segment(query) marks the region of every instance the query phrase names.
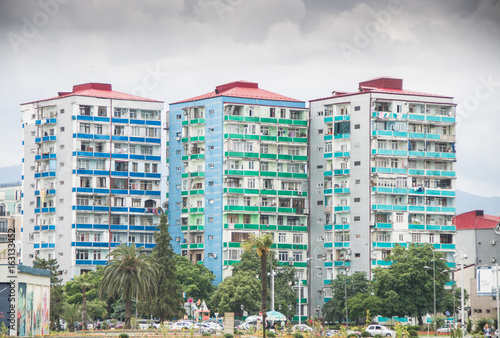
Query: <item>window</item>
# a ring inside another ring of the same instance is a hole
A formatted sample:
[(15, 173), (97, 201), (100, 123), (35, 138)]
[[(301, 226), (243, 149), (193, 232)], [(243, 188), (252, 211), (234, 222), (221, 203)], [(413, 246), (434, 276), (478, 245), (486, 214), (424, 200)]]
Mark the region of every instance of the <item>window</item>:
[(360, 111), (360, 106), (355, 106), (354, 109), (356, 111)]
[(177, 116), (176, 114), (176, 119), (179, 120), (181, 119), (181, 115), (179, 113)]
[(115, 171), (126, 172), (128, 171), (128, 162), (115, 162)]
[(107, 107), (103, 106), (99, 106), (98, 109), (98, 116), (103, 116), (103, 117), (107, 116)]
[(360, 216), (354, 216), (354, 221), (360, 221)]
[(354, 127), (354, 129), (360, 129), (360, 124), (355, 124)]
[(435, 243), (435, 238), (434, 234), (429, 234), (429, 243)]
[(360, 184), (360, 180), (358, 178), (356, 181), (355, 179), (355, 184)]
[(360, 163), (360, 161), (355, 161), (354, 164), (354, 166), (360, 166), (361, 161)]
[(296, 244), (302, 244), (303, 242), (303, 234), (298, 234), (294, 233), (293, 236), (293, 243)]
[(80, 125), (79, 132), (81, 133), (90, 134), (90, 124), (86, 123), (80, 123)]
[(421, 235), (419, 234), (412, 234), (412, 242), (416, 243), (420, 243), (421, 241)]
[(79, 260), (88, 260), (89, 258), (89, 251), (87, 250), (77, 250), (76, 259)]
[(354, 202), (360, 202), (360, 198), (354, 198)]
[(95, 134), (102, 135), (103, 131), (102, 125), (95, 125)]
[(210, 186), (214, 186), (214, 181), (209, 181), (208, 184)]
[(278, 256), (278, 260), (281, 261), (288, 261), (288, 252), (284, 251), (279, 251)]
[(323, 129), (318, 129), (318, 134), (323, 134)]
[(298, 262), (298, 261), (302, 261), (303, 253), (301, 252), (293, 252), (293, 261)]
[(285, 243), (286, 241), (286, 233), (279, 233), (278, 236), (278, 242), (281, 243)]
[(214, 168), (214, 163), (209, 163), (209, 168)]

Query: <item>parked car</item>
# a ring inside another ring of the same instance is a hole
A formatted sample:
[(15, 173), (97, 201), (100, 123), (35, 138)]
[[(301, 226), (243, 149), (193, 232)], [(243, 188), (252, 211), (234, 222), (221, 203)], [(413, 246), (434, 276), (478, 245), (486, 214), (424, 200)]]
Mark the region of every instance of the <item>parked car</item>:
[(313, 329), (307, 325), (305, 324), (300, 324), (300, 327), (299, 324), (298, 324), (293, 326), (293, 331), (298, 331), (302, 332), (307, 331), (313, 331)]
[(498, 328), (494, 333), (494, 338), (498, 338), (498, 332), (499, 334), (498, 330)]
[(370, 325), (364, 330), (367, 332), (373, 337), (378, 334), (387, 337), (391, 337), (395, 338), (395, 331), (391, 330), (385, 326), (379, 325)]
[(171, 330), (175, 330), (190, 329), (195, 328), (195, 323), (192, 321), (180, 321), (171, 325), (170, 328)]
[[(453, 324), (452, 324), (446, 323), (448, 324), (445, 324), (439, 328), (438, 328), (436, 332), (439, 333), (450, 333), (453, 328)], [(465, 333), (467, 333), (467, 330), (465, 325), (460, 323), (456, 323), (455, 325), (455, 329), (460, 329)]]

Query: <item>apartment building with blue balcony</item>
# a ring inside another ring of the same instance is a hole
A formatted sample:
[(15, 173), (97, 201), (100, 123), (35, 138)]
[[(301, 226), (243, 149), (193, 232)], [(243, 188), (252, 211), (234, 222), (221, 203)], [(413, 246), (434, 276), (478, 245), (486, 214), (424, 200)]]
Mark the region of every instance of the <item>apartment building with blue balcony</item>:
[(372, 268), (389, 264), (384, 260), (396, 243), (407, 247), (410, 243), (431, 243), (436, 250), (444, 252), (448, 261), (452, 262), (455, 249), (456, 230), (452, 222), (455, 211), (456, 156), (455, 135), (455, 105), (452, 97), (416, 92), (403, 89), (401, 79), (383, 77), (359, 83), (357, 92), (333, 92), (330, 97), (310, 101), (311, 119), (310, 124), (311, 224), (322, 224), (321, 228), (310, 226), (311, 238), (321, 242), (321, 249), (311, 258), (318, 260), (316, 278), (312, 282), (313, 293), (323, 288), (323, 298), (319, 297), (312, 307), (320, 305), (331, 297), (327, 284), (339, 273), (352, 273), (356, 271), (365, 271), (370, 279)]
[[(273, 250), (281, 265), (292, 264), (297, 270), (297, 276), (306, 286), (308, 281), (308, 250), (309, 246), (308, 227), (309, 208), (308, 201), (308, 126), (309, 114), (304, 102), (260, 89), (257, 83), (237, 81), (218, 86), (212, 92), (170, 104), (167, 151), (169, 171), (168, 196), (170, 230), (175, 251), (196, 263), (202, 263), (215, 274), (217, 284), (230, 275), (234, 264), (239, 262), (242, 252), (241, 244), (250, 234), (271, 233), (274, 237)], [(307, 288), (303, 288), (301, 313), (304, 319), (308, 316)]]
[(24, 265), (31, 265), (36, 256), (47, 259), (57, 258), (64, 281), (106, 263), (108, 253), (121, 243), (138, 245), (150, 250), (155, 246), (153, 235), (159, 222), (161, 166), (161, 118), (162, 102), (114, 91), (110, 84), (88, 83), (74, 86), (72, 92), (60, 92), (56, 97), (23, 104), (21, 108), (23, 115), (23, 248), (22, 259)]

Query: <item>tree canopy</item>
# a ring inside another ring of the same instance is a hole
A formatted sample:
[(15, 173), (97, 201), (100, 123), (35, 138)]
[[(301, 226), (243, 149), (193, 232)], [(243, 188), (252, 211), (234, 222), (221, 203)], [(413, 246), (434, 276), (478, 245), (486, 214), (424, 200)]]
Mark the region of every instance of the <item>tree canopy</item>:
[(182, 310), (180, 305), (182, 301), (182, 290), (177, 276), (179, 269), (176, 265), (175, 253), (172, 248), (171, 239), (168, 228), (168, 217), (162, 212), (160, 218), (159, 231), (154, 234), (156, 245), (152, 253), (155, 263), (158, 268), (157, 280), (158, 286), (157, 294), (153, 302), (149, 304), (152, 315), (159, 318), (163, 322), (164, 320), (173, 318), (179, 315)]
[(245, 271), (241, 271), (232, 276), (225, 279), (221, 282), (212, 297), (211, 303), (215, 310), (220, 313), (229, 312), (239, 313), (242, 305), (246, 311), (253, 312), (259, 311), (261, 303), (260, 300), (261, 286), (258, 279), (255, 278), (255, 272)]
[(444, 271), (448, 269), (442, 252), (436, 252), (430, 244), (422, 245), (411, 244), (408, 248), (398, 245), (394, 247), (390, 255), (386, 256), (386, 261), (391, 261), (391, 265), (387, 268), (380, 268), (374, 269), (374, 285), (375, 295), (385, 300), (391, 299), (390, 304), (384, 307), (381, 315), (388, 316), (408, 316), (417, 317), (421, 325), (423, 316), (428, 313), (433, 313), (433, 299), (434, 271), (435, 273), (436, 300), (437, 312), (445, 311), (445, 302), (446, 294), (445, 285), (449, 280), (449, 274)]
[(119, 245), (108, 255), (112, 257), (104, 270), (104, 276), (99, 287), (100, 295), (107, 294), (109, 298), (118, 293), (122, 294), (125, 301), (125, 328), (130, 330), (131, 306), (131, 298), (145, 299), (152, 300), (156, 295), (158, 270), (153, 258), (142, 252), (143, 247), (137, 248), (133, 242), (129, 247), (124, 244)]
[(201, 264), (194, 264), (186, 258), (178, 255), (175, 256), (175, 261), (177, 269), (177, 280), (181, 287), (182, 291), (186, 293), (186, 297), (190, 297), (196, 300), (199, 299), (209, 301), (214, 293), (215, 288), (212, 282), (215, 278), (214, 274), (203, 265)]

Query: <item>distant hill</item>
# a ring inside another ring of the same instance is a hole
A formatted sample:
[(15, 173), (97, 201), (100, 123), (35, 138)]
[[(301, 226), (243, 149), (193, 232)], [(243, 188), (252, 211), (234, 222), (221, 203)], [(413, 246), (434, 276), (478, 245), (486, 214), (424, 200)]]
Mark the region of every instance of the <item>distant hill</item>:
[(500, 197), (485, 197), (468, 193), (466, 192), (457, 190), (456, 201), (456, 213), (459, 214), (470, 211), (475, 210), (484, 210), (485, 214), (497, 216), (500, 215)]
[(11, 183), (19, 181), (21, 181), (22, 177), (22, 165), (20, 164), (18, 165), (11, 166), (5, 167), (0, 167), (0, 184)]

